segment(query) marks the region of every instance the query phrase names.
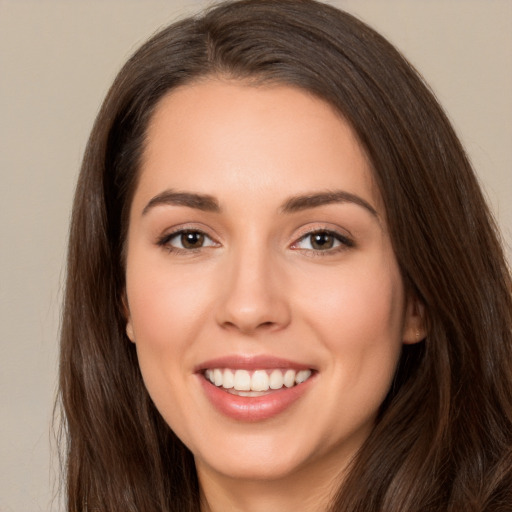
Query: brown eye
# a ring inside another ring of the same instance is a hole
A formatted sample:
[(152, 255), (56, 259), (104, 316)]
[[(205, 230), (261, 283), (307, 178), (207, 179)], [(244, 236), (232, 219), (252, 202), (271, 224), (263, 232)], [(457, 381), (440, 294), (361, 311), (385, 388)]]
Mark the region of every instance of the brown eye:
[(319, 230), (317, 231), (311, 232), (303, 236), (296, 242), (292, 246), (293, 249), (300, 249), (310, 251), (314, 251), (318, 253), (324, 252), (329, 254), (338, 250), (346, 249), (354, 246), (354, 242), (350, 239), (336, 232), (327, 230)]
[(158, 241), (158, 245), (166, 248), (170, 251), (189, 251), (198, 250), (207, 247), (215, 247), (219, 244), (216, 242), (205, 233), (199, 230), (186, 230), (180, 230), (164, 236)]
[(204, 245), (205, 237), (203, 233), (195, 231), (188, 232), (184, 232), (180, 234), (180, 239), (181, 244), (184, 249), (194, 249), (202, 247)]
[(325, 232), (315, 233), (310, 235), (310, 239), (311, 247), (316, 250), (325, 250), (333, 248), (335, 242), (335, 238), (332, 234)]

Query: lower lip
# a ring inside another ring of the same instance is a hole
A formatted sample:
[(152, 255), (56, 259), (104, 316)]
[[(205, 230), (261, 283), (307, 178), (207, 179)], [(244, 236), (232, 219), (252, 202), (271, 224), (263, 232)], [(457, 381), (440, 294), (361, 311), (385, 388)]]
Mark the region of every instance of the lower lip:
[(253, 422), (265, 420), (281, 414), (305, 394), (309, 388), (314, 376), (300, 384), (289, 388), (283, 387), (283, 388), (258, 397), (245, 397), (232, 394), (212, 384), (202, 374), (197, 376), (199, 377), (206, 395), (212, 404), (224, 415), (238, 421)]

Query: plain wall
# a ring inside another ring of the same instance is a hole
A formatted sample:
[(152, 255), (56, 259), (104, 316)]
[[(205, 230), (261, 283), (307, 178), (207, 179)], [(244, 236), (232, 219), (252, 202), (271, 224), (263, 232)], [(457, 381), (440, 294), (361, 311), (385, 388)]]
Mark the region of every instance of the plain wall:
[[(101, 101), (121, 64), (155, 30), (182, 15), (208, 3), (200, 0), (195, 2), (136, 0), (112, 1), (0, 0), (0, 308), (2, 332), (0, 347), (0, 512), (60, 511), (58, 499), (52, 504), (57, 457), (50, 447), (50, 424), (56, 387), (59, 316), (68, 225), (73, 189), (86, 139)], [(350, 0), (329, 2), (358, 15), (394, 42), (423, 74), (446, 109), (470, 155), (510, 247), (512, 237), (512, 4), (509, 0)]]

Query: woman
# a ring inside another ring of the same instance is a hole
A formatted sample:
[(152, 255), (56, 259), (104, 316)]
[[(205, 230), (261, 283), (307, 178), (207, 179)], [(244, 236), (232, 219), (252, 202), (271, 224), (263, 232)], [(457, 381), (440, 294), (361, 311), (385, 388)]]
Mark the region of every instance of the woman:
[(68, 423), (67, 488), (69, 510), (214, 511), (236, 510), (451, 511), (512, 511), (512, 312), (510, 279), (494, 224), (462, 147), (437, 102), (408, 63), (386, 40), (348, 14), (309, 0), (247, 0), (221, 5), (200, 17), (186, 19), (158, 33), (127, 62), (109, 92), (91, 134), (77, 188), (71, 228), (61, 356), (61, 398)]

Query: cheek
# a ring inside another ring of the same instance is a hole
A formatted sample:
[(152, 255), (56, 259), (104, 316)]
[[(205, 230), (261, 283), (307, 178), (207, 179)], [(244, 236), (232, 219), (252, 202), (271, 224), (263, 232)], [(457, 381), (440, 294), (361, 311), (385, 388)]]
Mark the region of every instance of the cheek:
[(391, 335), (400, 336), (405, 306), (403, 286), (396, 264), (384, 264), (369, 266), (340, 268), (337, 272), (315, 277), (314, 288), (309, 288), (307, 295), (303, 295), (303, 306), (315, 312), (315, 316), (321, 319), (326, 328), (330, 326), (338, 328), (342, 338), (352, 339), (365, 338), (370, 332), (380, 333), (385, 337)]
[(183, 421), (180, 411), (185, 410), (186, 406), (183, 402), (184, 386), (189, 375), (187, 361), (187, 348), (194, 337), (194, 331), (197, 322), (189, 322), (193, 303), (198, 297), (187, 287), (179, 289), (179, 279), (175, 279), (172, 287), (161, 268), (144, 265), (143, 271), (134, 267), (128, 267), (127, 278), (127, 294), (130, 312), (130, 320), (133, 330), (139, 366), (147, 390), (157, 408), (169, 424), (170, 420), (180, 425)]
[(200, 323), (201, 308), (200, 278), (195, 279), (185, 272), (170, 271), (169, 265), (153, 262), (144, 265), (142, 269), (137, 267), (135, 261), (132, 267), (128, 266), (127, 277), (127, 294), (130, 313), (130, 318), (136, 342), (142, 344), (149, 344), (156, 350), (170, 350), (170, 340), (174, 350), (179, 349), (180, 344), (185, 344), (187, 339), (193, 336)]
[(130, 322), (137, 351), (138, 360), (143, 378), (149, 393), (163, 416), (169, 420), (171, 410), (176, 414), (176, 406), (185, 396), (184, 387), (191, 377), (193, 368), (197, 361), (197, 350), (195, 342), (201, 335), (211, 308), (211, 293), (206, 292), (212, 287), (205, 270), (202, 274), (179, 267), (171, 267), (165, 258), (150, 258), (145, 251), (143, 260), (134, 248), (127, 266), (127, 296), (130, 315)]
[(181, 368), (175, 363), (180, 360), (187, 340), (192, 335), (186, 332), (187, 323), (183, 321), (184, 305), (192, 300), (186, 290), (178, 294), (175, 286), (170, 287), (162, 268), (157, 265), (148, 264), (140, 265), (132, 253), (132, 260), (128, 262), (126, 279), (127, 283), (126, 290), (130, 316), (129, 327), (133, 333), (132, 340), (135, 342), (140, 369), (148, 391), (156, 404), (160, 403), (160, 395), (165, 396), (169, 389), (174, 389), (170, 382), (178, 376)]
[[(333, 371), (346, 389), (361, 387), (375, 390), (379, 396), (384, 397), (391, 381), (401, 352), (405, 302), (403, 286), (396, 264), (384, 263), (368, 265), (358, 267), (352, 266), (346, 271), (341, 268), (335, 275), (331, 275), (323, 281), (317, 277), (316, 286), (317, 292), (302, 303), (302, 309), (309, 322), (309, 327), (322, 334), (321, 338), (325, 348), (331, 354)], [(324, 291), (320, 293), (321, 283)]]
[(325, 397), (325, 408), (333, 421), (345, 417), (347, 432), (357, 432), (361, 425), (366, 425), (369, 432), (378, 411), (388, 392), (399, 360), (402, 344), (402, 327), (404, 315), (404, 293), (401, 279), (395, 266), (384, 268), (379, 266), (372, 271), (340, 273), (337, 280), (331, 280), (330, 293), (318, 294), (310, 306), (315, 312), (310, 324), (321, 336), (325, 351), (329, 354), (330, 362), (325, 374), (328, 378), (332, 392)]

